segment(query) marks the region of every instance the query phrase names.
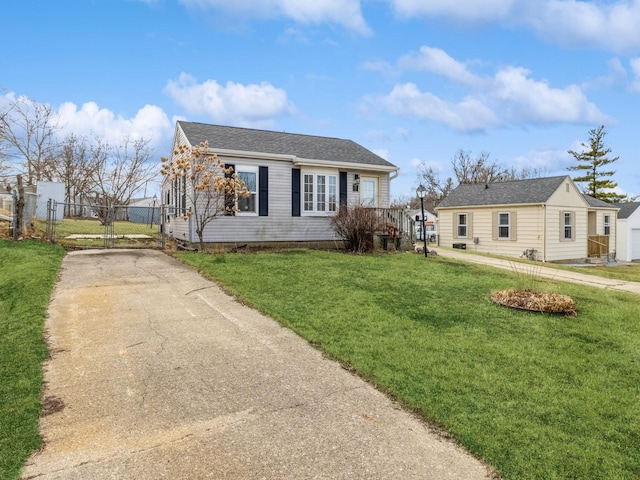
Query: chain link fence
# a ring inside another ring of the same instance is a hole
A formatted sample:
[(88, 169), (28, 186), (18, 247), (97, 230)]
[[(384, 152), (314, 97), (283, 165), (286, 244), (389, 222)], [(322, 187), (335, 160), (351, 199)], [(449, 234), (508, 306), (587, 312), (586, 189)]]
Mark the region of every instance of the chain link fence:
[(43, 220), (37, 219), (37, 229), (50, 241), (72, 248), (154, 248), (161, 247), (163, 243), (161, 232), (161, 206), (125, 206), (117, 205), (113, 206), (87, 203), (59, 203), (52, 200), (48, 203), (47, 214)]

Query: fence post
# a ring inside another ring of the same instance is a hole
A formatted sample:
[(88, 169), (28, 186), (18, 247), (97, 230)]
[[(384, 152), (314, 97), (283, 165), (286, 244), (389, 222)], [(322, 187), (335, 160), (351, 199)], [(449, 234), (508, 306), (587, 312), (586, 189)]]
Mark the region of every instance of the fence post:
[(17, 191), (14, 189), (12, 192), (12, 213), (11, 232), (11, 236), (16, 240), (18, 236), (18, 198)]

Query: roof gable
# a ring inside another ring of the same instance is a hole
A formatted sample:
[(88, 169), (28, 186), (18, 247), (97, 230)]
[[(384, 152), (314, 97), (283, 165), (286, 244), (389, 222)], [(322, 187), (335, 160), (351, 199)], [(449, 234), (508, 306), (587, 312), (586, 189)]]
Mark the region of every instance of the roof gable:
[(625, 219), (630, 217), (634, 212), (640, 208), (640, 202), (629, 202), (625, 203), (619, 203), (614, 205), (620, 209), (618, 213), (617, 218), (621, 219)]
[(521, 204), (541, 204), (547, 202), (569, 176), (550, 177), (498, 182), (494, 182), (487, 184), (462, 184), (457, 187), (439, 204), (438, 208), (466, 206), (479, 206)]
[(383, 167), (388, 170), (398, 169), (393, 164), (351, 140), (253, 129), (190, 122), (178, 121), (178, 125), (182, 130), (190, 144), (194, 145), (207, 141), (211, 149), (258, 153), (277, 155), (290, 155), (302, 160), (312, 160), (324, 162), (331, 162), (348, 163)]

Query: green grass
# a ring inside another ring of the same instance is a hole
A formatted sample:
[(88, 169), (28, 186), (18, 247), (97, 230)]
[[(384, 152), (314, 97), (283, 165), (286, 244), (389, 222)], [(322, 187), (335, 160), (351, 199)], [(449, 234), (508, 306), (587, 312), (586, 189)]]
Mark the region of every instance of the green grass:
[[(99, 220), (95, 219), (80, 219), (66, 218), (55, 222), (55, 242), (65, 246), (92, 247), (102, 247), (104, 244), (104, 238), (94, 239), (81, 238), (75, 239), (69, 239), (68, 236), (73, 235), (105, 235), (105, 226), (101, 224)], [(129, 239), (115, 238), (114, 241), (115, 246), (134, 246), (153, 247), (157, 241), (158, 229), (157, 225), (150, 226), (149, 224), (129, 222), (130, 221), (115, 221), (113, 224), (113, 232), (115, 236), (138, 234), (143, 234), (152, 238), (148, 239)], [(36, 220), (35, 224), (35, 228), (38, 233), (44, 236), (46, 229), (46, 222), (42, 220)]]
[(573, 297), (578, 307), (578, 317), (569, 318), (511, 310), (492, 303), (488, 298), (493, 290), (519, 287), (522, 279), (512, 272), (438, 257), (426, 258), (412, 254), (354, 256), (328, 252), (296, 251), (281, 253), (231, 254), (210, 255), (179, 253), (179, 258), (223, 284), (229, 292), (281, 322), (434, 424), (451, 433), (459, 443), (497, 469), (504, 479), (640, 479), (640, 300), (637, 296), (539, 279), (538, 287)]
[(38, 434), (38, 423), (41, 406), (41, 393), (43, 378), (41, 366), (47, 355), (47, 349), (43, 337), (44, 318), (52, 290), (64, 253), (62, 248), (36, 241), (25, 241), (19, 242), (0, 240), (0, 456), (0, 478), (5, 479), (17, 478), (24, 462), (32, 452), (39, 447), (41, 440)]

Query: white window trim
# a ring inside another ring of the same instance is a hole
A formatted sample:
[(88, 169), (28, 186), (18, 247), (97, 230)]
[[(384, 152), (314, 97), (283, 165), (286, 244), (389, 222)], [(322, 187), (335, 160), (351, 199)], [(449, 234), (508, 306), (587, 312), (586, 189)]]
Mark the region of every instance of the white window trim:
[[(300, 200), (301, 204), (300, 208), (301, 216), (334, 216), (337, 212), (339, 208), (339, 172), (332, 170), (301, 170), (301, 196)], [(305, 210), (306, 176), (313, 176), (312, 185), (313, 189), (312, 196), (312, 210)], [(325, 210), (318, 210), (318, 176), (325, 176), (325, 181), (324, 202)], [(334, 203), (335, 209), (330, 211), (330, 177), (334, 177), (335, 193)]]
[[(469, 217), (468, 213), (464, 212), (461, 212), (456, 214), (456, 238), (470, 238), (468, 237), (469, 227)], [(465, 235), (460, 235), (460, 227), (463, 226), (460, 222), (460, 218), (463, 214), (464, 215), (466, 224), (464, 224), (465, 230)]]
[(607, 214), (605, 214), (603, 220), (603, 227), (604, 235), (610, 235), (611, 231), (611, 216)]
[(255, 192), (250, 192), (255, 194), (255, 211), (241, 211), (238, 207), (238, 198), (236, 194), (236, 206), (237, 210), (235, 213), (236, 216), (258, 216), (259, 212), (259, 166), (238, 165), (236, 164), (233, 172), (239, 175), (240, 171), (241, 172), (255, 173), (256, 177), (256, 188)]
[[(497, 236), (498, 240), (511, 240), (511, 216), (510, 212), (498, 212), (497, 219), (497, 230), (498, 228)], [(501, 227), (506, 227), (508, 230), (508, 236), (501, 236)], [(500, 223), (502, 214), (507, 216), (507, 223), (508, 224), (504, 225)]]
[[(562, 211), (562, 236), (561, 241), (568, 242), (574, 241), (575, 237), (575, 213), (571, 211)], [(570, 238), (567, 238), (565, 232), (567, 226), (571, 227), (571, 234)], [(566, 215), (570, 215), (570, 221), (571, 221), (570, 225), (566, 225)]]

